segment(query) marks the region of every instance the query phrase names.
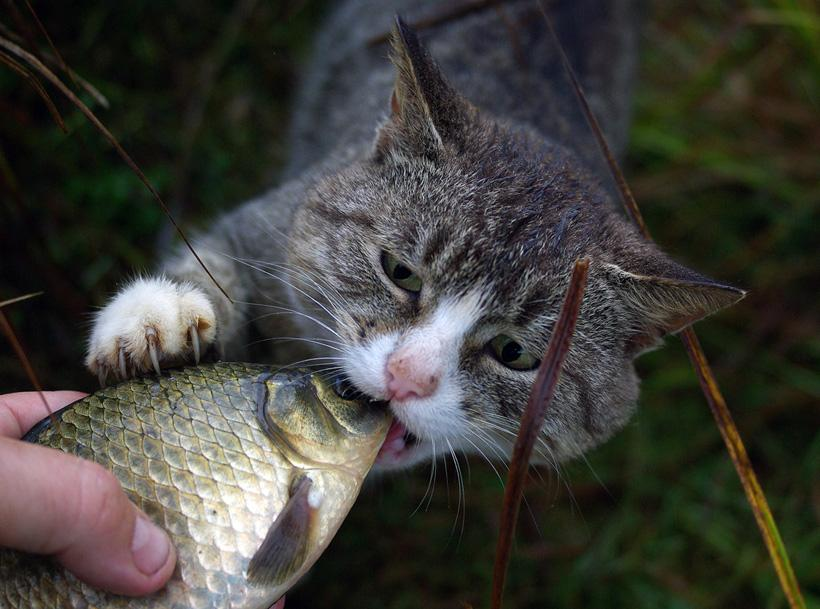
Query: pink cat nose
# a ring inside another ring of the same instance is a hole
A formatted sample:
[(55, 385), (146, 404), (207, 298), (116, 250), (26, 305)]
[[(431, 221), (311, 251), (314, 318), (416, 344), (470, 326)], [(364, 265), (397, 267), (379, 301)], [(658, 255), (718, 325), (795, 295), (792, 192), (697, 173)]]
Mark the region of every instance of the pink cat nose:
[(439, 380), (438, 374), (425, 370), (418, 362), (407, 356), (401, 357), (392, 357), (388, 359), (387, 368), (388, 381), (387, 388), (391, 399), (402, 401), (413, 397), (420, 398), (427, 397), (433, 394), (438, 386)]

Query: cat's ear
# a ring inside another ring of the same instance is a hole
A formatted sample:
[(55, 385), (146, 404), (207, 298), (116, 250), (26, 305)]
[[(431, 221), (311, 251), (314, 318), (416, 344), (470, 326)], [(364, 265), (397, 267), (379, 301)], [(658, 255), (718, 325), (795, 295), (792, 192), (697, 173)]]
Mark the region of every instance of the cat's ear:
[(632, 332), (627, 351), (636, 354), (656, 346), (664, 335), (678, 332), (693, 323), (739, 301), (747, 293), (743, 290), (714, 281), (676, 263), (659, 252), (652, 252), (646, 260), (637, 263), (643, 270), (628, 269), (609, 263), (602, 265), (608, 282), (628, 311), (628, 323)]
[(390, 101), (390, 118), (380, 130), (376, 142), (376, 154), (383, 154), (392, 149), (428, 156), (435, 156), (448, 142), (457, 144), (462, 140), (463, 128), (469, 107), (469, 103), (451, 87), (430, 55), (420, 42), (415, 32), (399, 16), (396, 20), (391, 36), (391, 59), (396, 69), (396, 79)]

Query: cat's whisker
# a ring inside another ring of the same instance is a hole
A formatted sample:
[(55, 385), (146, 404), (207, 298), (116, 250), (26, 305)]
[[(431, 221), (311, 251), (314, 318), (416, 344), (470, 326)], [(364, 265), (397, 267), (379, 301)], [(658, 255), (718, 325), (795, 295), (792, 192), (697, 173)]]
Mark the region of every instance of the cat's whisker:
[(450, 498), (449, 475), (449, 469), (447, 463), (446, 453), (444, 453), (444, 457), (442, 461), (444, 469), (445, 481), (445, 488), (447, 504), (448, 510), (450, 507)]
[[(495, 429), (506, 435), (508, 435), (514, 440), (518, 433), (515, 422), (508, 418), (492, 413), (484, 413), (483, 416), (488, 427)], [(536, 445), (533, 449), (535, 453), (545, 461), (553, 464), (557, 467), (552, 450), (542, 436), (536, 438)], [(545, 454), (544, 450), (548, 451)], [(559, 473), (556, 469), (556, 473)]]
[[(462, 436), (463, 439), (470, 443), (489, 464), (498, 478), (502, 488), (505, 488), (505, 482), (491, 461), (478, 446), (465, 436)], [(487, 437), (482, 440), (486, 442), (491, 439), (487, 433), (479, 427), (474, 424), (472, 428), (466, 430), (480, 438), (485, 435)], [(523, 501), (534, 524), (540, 535), (540, 529), (538, 525), (536, 517), (525, 495), (522, 496)], [(497, 452), (501, 454), (503, 460), (504, 454), (499, 447), (497, 448)], [(505, 465), (508, 469), (506, 462), (502, 461)], [(482, 432), (482, 434), (476, 433), (478, 431)], [(537, 469), (535, 471), (540, 475)]]
[[(492, 437), (487, 429), (481, 426), (484, 422), (480, 424), (476, 422), (468, 422), (466, 430), (473, 434), (478, 440), (487, 445), (493, 452), (496, 459), (506, 467), (508, 456), (507, 452), (502, 449), (498, 440)], [(490, 429), (494, 428), (493, 423), (486, 426)]]
[(467, 472), (466, 482), (469, 486), (472, 480), (472, 475), (469, 457), (463, 445), (459, 445), (458, 447), (461, 453), (464, 458), (464, 464), (466, 468)]
[(422, 497), (416, 507), (411, 514), (411, 517), (419, 511), (427, 498), (428, 494), (430, 495), (430, 499), (425, 507), (425, 512), (429, 507), (432, 498), (434, 490), (436, 467), (436, 461), (435, 442), (431, 439), (431, 451), (430, 472), (426, 489)]
[(280, 312), (289, 313), (310, 320), (337, 337), (341, 340), (344, 338), (336, 331), (323, 322), (306, 313), (297, 310), (289, 309), (275, 305), (269, 305), (258, 303), (235, 301), (241, 304), (252, 306), (260, 306), (274, 308)]
[(274, 337), (261, 339), (247, 343), (246, 346), (251, 346), (268, 342), (276, 343), (277, 342), (301, 342), (315, 345), (344, 354), (347, 353), (345, 349), (333, 345), (321, 339), (300, 337), (294, 337)]
[[(303, 278), (309, 282), (315, 287), (318, 294), (323, 298), (327, 299), (331, 306), (337, 310), (344, 310), (337, 298), (341, 296), (336, 289), (331, 287), (323, 278), (319, 276), (323, 283), (321, 285), (315, 278), (302, 269), (290, 268), (275, 264), (266, 264), (262, 266), (276, 269), (283, 273), (287, 273), (291, 280), (296, 281)], [(281, 281), (293, 289), (298, 291), (307, 297), (337, 321), (337, 323), (341, 323), (339, 319), (335, 317), (333, 313), (317, 300), (300, 288), (289, 282), (284, 281), (281, 277), (275, 276)], [(332, 294), (335, 298), (330, 298)]]
[[(490, 438), (472, 429), (463, 430), (475, 438), (475, 442), (465, 435), (462, 436), (462, 439), (469, 443), (488, 463), (495, 472), (500, 476), (499, 472), (495, 465), (496, 462), (501, 464), (504, 469), (508, 469), (504, 454)], [(492, 459), (480, 446), (482, 445), (491, 452)]]
[[(279, 281), (285, 285), (298, 292), (310, 300), (330, 316), (335, 322), (341, 326), (345, 326), (344, 322), (334, 313), (331, 310), (305, 291), (284, 278), (242, 258), (233, 257), (234, 261), (244, 265)], [(334, 330), (325, 324), (309, 316), (305, 316), (318, 324), (341, 339), (342, 337)], [(238, 301), (241, 304), (251, 304)]]
[[(321, 285), (316, 278), (302, 269), (289, 268), (283, 265), (269, 263), (257, 262), (263, 268), (270, 268), (278, 270), (279, 272), (287, 274), (290, 279), (294, 281), (304, 281), (312, 285), (319, 296), (327, 300), (331, 307), (337, 311), (345, 310), (340, 293), (320, 276), (317, 277), (322, 280)], [(328, 310), (320, 304), (320, 307), (330, 314)]]
[[(290, 315), (295, 314), (301, 316), (305, 316), (306, 314), (297, 311), (289, 310), (283, 310), (279, 311), (274, 311), (262, 314), (248, 320), (245, 324), (246, 327), (254, 323), (271, 317), (275, 317), (281, 315)], [(343, 348), (348, 348), (349, 344), (344, 341), (326, 337), (313, 337), (319, 340), (321, 340), (328, 344), (337, 345), (341, 346)], [(254, 305), (257, 306), (272, 306), (270, 305)], [(314, 319), (313, 321), (319, 322), (318, 320)], [(264, 341), (255, 341), (259, 343)]]
[[(341, 366), (335, 366), (331, 367), (326, 367), (322, 369), (315, 371), (315, 374), (319, 376), (323, 380), (326, 382), (332, 382), (338, 375), (344, 371)], [(358, 392), (353, 394), (354, 397), (360, 397), (364, 395)]]
[(263, 261), (262, 265), (267, 267), (274, 268), (287, 273), (294, 278), (303, 277), (315, 286), (318, 292), (329, 301), (333, 307), (339, 310), (343, 309), (341, 304), (342, 298), (338, 290), (327, 281), (325, 277), (316, 273), (310, 272), (304, 269), (280, 263), (264, 263)]
[[(463, 439), (473, 446), (480, 456), (485, 459), (485, 460), (491, 468), (497, 477), (503, 489), (505, 484), (504, 479), (493, 462), (477, 444), (467, 437), (463, 435)], [(477, 434), (472, 430), (466, 430), (475, 435), (478, 441), (485, 441)]]
[[(495, 454), (507, 468), (505, 460), (506, 455), (495, 440), (491, 438), (487, 430), (470, 421), (469, 432), (489, 445)], [(539, 437), (539, 442), (547, 452), (543, 452), (536, 447), (535, 450), (539, 453), (546, 463), (552, 467), (555, 471), (558, 483), (564, 483), (569, 493), (572, 493), (571, 489), (562, 476), (559, 465), (553, 454), (551, 449), (548, 444)], [(504, 426), (500, 426), (492, 422), (484, 421), (485, 426), (491, 429), (497, 429), (505, 433), (510, 433), (513, 437), (516, 433)], [(546, 484), (540, 469), (534, 465), (532, 470), (542, 483)], [(491, 462), (483, 453), (476, 444), (465, 437), (464, 439), (472, 444), (492, 466)], [(512, 423), (500, 417), (497, 417), (498, 420), (510, 423)], [(493, 467), (499, 477), (497, 470)]]
[(344, 358), (341, 358), (333, 356), (320, 356), (318, 357), (314, 357), (306, 358), (289, 363), (279, 368), (279, 369), (292, 368), (303, 366), (319, 361), (323, 362), (330, 361), (344, 361)]
[(327, 367), (322, 369), (316, 370), (312, 370), (306, 371), (302, 376), (298, 377), (300, 380), (308, 377), (314, 374), (320, 376), (323, 380), (327, 382), (331, 377), (326, 377), (322, 375), (326, 374), (336, 368), (336, 372), (342, 368), (338, 367)]
[[(270, 277), (279, 281), (292, 289), (301, 293), (310, 300), (332, 319), (335, 321), (341, 326), (345, 325), (341, 319), (327, 307), (303, 290), (295, 286), (290, 282), (280, 276), (265, 270), (259, 267), (246, 262), (238, 260), (247, 266), (256, 270)], [(335, 334), (336, 332), (332, 330), (325, 325), (324, 327)], [(251, 304), (249, 303), (239, 303), (242, 304)], [(284, 309), (281, 305), (277, 305)], [(292, 309), (289, 310), (296, 312)]]
[(436, 445), (435, 440), (431, 438), (432, 466), (432, 481), (431, 492), (426, 506), (425, 507), (425, 511), (427, 511), (433, 499), (435, 489), (437, 473), (437, 456)]
[(458, 490), (458, 498), (457, 509), (451, 533), (451, 536), (454, 532), (459, 520), (460, 515), (462, 523), (459, 539), (459, 544), (463, 533), (466, 520), (466, 495), (460, 465), (457, 456), (449, 439), (445, 439), (449, 450), (450, 455), (452, 458), (456, 475)]
[(547, 463), (555, 473), (557, 481), (554, 496), (556, 496), (562, 484), (567, 492), (572, 505), (580, 511), (580, 506), (577, 501), (572, 490), (569, 477), (563, 469), (550, 444), (539, 436), (538, 441), (547, 453), (542, 453)]
[[(311, 316), (307, 313), (286, 307), (256, 302), (242, 303), (252, 307), (257, 307), (275, 310), (269, 311), (251, 318), (244, 325), (248, 326), (263, 319), (280, 315), (295, 315), (298, 317), (304, 317), (320, 325), (324, 323), (319, 319)], [(322, 339), (333, 342), (340, 345), (346, 345), (344, 341), (327, 338)]]
[[(500, 419), (501, 423), (496, 422), (489, 418), (482, 421), (482, 424), (489, 429), (497, 431), (514, 439), (517, 435), (517, 431), (513, 429), (509, 421)], [(496, 444), (498, 447), (499, 458), (503, 461), (509, 458), (509, 448), (505, 451), (501, 449), (497, 441)], [(540, 456), (546, 459), (547, 457), (542, 452), (538, 446), (534, 446), (534, 451)], [(484, 433), (487, 431), (478, 427), (473, 428)]]

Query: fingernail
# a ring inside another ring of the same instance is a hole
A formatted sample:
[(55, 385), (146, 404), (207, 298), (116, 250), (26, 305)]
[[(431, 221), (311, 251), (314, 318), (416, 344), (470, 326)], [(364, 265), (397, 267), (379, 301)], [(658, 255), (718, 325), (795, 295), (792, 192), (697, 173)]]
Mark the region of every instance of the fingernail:
[(165, 565), (171, 548), (169, 539), (165, 532), (158, 528), (140, 513), (136, 518), (131, 548), (134, 562), (139, 571), (146, 575), (152, 575)]

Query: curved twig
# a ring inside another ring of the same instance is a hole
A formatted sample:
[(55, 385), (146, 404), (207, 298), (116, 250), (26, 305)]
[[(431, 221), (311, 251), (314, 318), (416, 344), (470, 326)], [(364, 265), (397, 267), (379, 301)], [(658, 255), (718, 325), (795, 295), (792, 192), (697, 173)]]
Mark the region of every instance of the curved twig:
[(37, 78), (28, 70), (18, 62), (10, 57), (5, 53), (0, 53), (0, 61), (27, 80), (31, 86), (35, 89), (42, 99), (53, 119), (58, 126), (64, 133), (69, 133), (63, 119), (50, 96)]
[(14, 331), (3, 310), (4, 306), (31, 298), (43, 292), (26, 295), (8, 300), (0, 303), (0, 327), (6, 335), (26, 373), (30, 381), (42, 400), (52, 424), (56, 425), (57, 421), (52, 410), (45, 397), (42, 386), (24, 349)]
[(560, 376), (564, 360), (568, 352), (579, 314), (585, 289), (589, 265), (587, 258), (575, 262), (570, 282), (565, 295), (562, 308), (553, 330), (547, 351), (540, 365), (520, 426), (513, 450), (502, 506), (501, 522), (493, 572), (493, 583), (491, 601), (491, 609), (500, 609), (513, 538), (523, 493), (523, 488), (531, 456)]

